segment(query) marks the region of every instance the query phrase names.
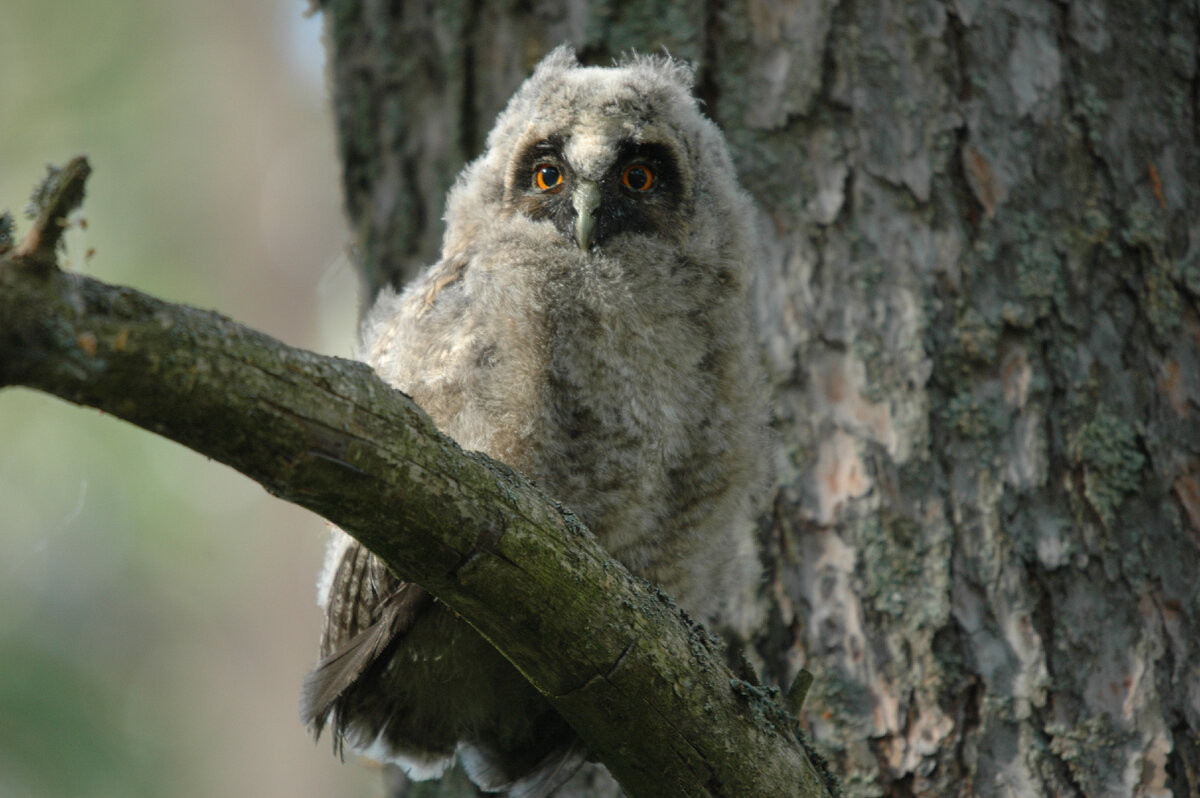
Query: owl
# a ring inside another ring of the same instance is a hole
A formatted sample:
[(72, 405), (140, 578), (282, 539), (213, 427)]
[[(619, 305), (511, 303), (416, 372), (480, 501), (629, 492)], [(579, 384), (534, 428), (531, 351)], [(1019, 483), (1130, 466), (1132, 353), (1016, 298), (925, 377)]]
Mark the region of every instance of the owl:
[[(360, 355), (385, 381), (406, 392), (464, 449), (481, 451), (518, 469), (576, 512), (616, 560), (665, 589), (690, 616), (736, 633), (749, 625), (760, 571), (752, 523), (765, 477), (765, 389), (747, 304), (755, 241), (751, 201), (738, 184), (724, 138), (691, 97), (692, 70), (669, 57), (630, 56), (611, 68), (583, 67), (568, 47), (550, 52), (498, 116), (483, 155), (466, 167), (448, 196), (441, 259), (400, 293), (385, 289), (364, 320)], [(334, 529), (318, 588), (326, 616), (320, 660), (306, 681), (301, 714), (317, 734), (329, 725), (337, 745), (398, 765), (415, 780), (439, 777), (457, 756), (478, 787), (517, 796), (549, 796), (588, 756), (577, 735), (515, 668), (451, 609), (416, 584), (405, 582), (345, 533)]]

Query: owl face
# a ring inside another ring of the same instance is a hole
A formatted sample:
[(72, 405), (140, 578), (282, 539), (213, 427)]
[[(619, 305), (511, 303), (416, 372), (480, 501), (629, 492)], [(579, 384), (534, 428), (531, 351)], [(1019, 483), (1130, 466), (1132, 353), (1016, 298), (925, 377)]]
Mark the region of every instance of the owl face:
[(671, 147), (661, 142), (638, 140), (600, 125), (598, 129), (577, 125), (567, 132), (538, 137), (517, 151), (508, 183), (507, 206), (533, 220), (544, 220), (553, 225), (567, 242), (573, 242), (580, 250), (601, 249), (617, 235), (639, 234), (670, 238), (678, 230), (684, 187), (680, 165)]
[(681, 129), (679, 121), (695, 117), (693, 101), (685, 87), (645, 66), (610, 69), (579, 67), (571, 56), (570, 66), (541, 67), (507, 111), (498, 129), (511, 136), (504, 168), (503, 210), (554, 226), (566, 246), (573, 245), (578, 251), (603, 250), (621, 236), (648, 236), (660, 241), (678, 240), (689, 216), (693, 164), (688, 161), (694, 132)]
[(664, 57), (630, 56), (611, 68), (581, 66), (570, 49), (562, 46), (547, 56), (512, 98), (488, 136), (486, 152), (466, 168), (448, 199), (443, 258), (473, 262), (476, 269), (505, 271), (521, 263), (535, 271), (566, 269), (575, 275), (618, 274), (632, 285), (683, 264), (713, 273), (743, 275), (749, 264), (750, 203), (739, 187), (722, 133), (701, 112), (691, 92), (692, 72), (684, 64)]

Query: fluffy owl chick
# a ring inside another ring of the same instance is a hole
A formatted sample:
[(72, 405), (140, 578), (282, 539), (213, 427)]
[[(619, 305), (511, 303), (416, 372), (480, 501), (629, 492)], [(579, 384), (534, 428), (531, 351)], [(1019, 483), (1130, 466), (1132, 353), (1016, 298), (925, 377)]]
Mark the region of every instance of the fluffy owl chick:
[[(723, 136), (696, 108), (689, 67), (667, 58), (633, 57), (612, 68), (581, 67), (570, 49), (559, 48), (545, 58), (499, 116), (482, 156), (466, 168), (449, 196), (442, 259), (400, 294), (384, 291), (364, 322), (361, 356), (387, 381), (411, 395), (462, 448), (484, 452), (524, 472), (578, 514), (612, 554), (636, 573), (661, 584), (691, 616), (728, 629), (744, 625), (759, 571), (752, 529), (753, 497), (763, 485), (766, 450), (762, 377), (749, 320), (747, 288), (753, 264), (751, 204), (738, 185)], [(376, 758), (397, 762), (416, 779), (439, 776), (458, 754), (477, 785), (521, 796), (547, 795), (576, 768), (587, 752), (564, 721), (509, 663), (453, 612), (414, 584), (403, 582), (346, 534), (334, 529), (319, 590), (327, 614), (320, 661), (306, 682), (303, 715), (317, 732), (331, 724), (337, 741)]]

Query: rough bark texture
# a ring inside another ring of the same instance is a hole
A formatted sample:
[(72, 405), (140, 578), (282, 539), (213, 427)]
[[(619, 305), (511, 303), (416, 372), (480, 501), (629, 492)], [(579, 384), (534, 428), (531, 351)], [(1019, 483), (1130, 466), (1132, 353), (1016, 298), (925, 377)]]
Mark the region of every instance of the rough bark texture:
[(756, 644), (767, 676), (785, 685), (802, 665), (817, 674), (805, 720), (854, 795), (1196, 795), (1200, 788), (1200, 320), (1200, 9), (1195, 2), (785, 2), (779, 3), (587, 2), (400, 4), (333, 0), (325, 3), (349, 213), (364, 249), (380, 254), (365, 264), (370, 283), (400, 282), (436, 255), (444, 192), (465, 160), (477, 154), (493, 116), (542, 53), (565, 40), (586, 60), (602, 64), (623, 50), (667, 50), (698, 65), (699, 93), (732, 142), (745, 184), (761, 204), (764, 245), (757, 305), (782, 441), (778, 498), (766, 533), (772, 619)]

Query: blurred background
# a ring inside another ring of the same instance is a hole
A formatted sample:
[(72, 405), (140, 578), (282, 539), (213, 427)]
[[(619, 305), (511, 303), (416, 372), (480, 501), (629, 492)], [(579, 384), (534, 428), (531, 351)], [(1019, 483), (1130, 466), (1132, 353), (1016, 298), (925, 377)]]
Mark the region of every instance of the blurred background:
[[(0, 796), (210, 796), (214, 795), (367, 796), (378, 794), (379, 774), (331, 755), (327, 739), (315, 745), (297, 719), (298, 686), (316, 654), (320, 623), (313, 592), (326, 532), (321, 519), (269, 497), (257, 484), (198, 455), (106, 416), (22, 389), (0, 391)], [(293, 344), (329, 354), (350, 354), (359, 302), (357, 278), (346, 259), (335, 150), (324, 84), (319, 18), (304, 19), (304, 0), (0, 0), (0, 208), (12, 211), (25, 232), (24, 203), (49, 164), (86, 152), (94, 168), (84, 208), (87, 227), (77, 226), (67, 236), (68, 267), (170, 300), (211, 308)]]

